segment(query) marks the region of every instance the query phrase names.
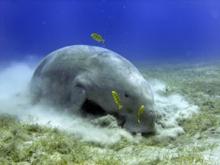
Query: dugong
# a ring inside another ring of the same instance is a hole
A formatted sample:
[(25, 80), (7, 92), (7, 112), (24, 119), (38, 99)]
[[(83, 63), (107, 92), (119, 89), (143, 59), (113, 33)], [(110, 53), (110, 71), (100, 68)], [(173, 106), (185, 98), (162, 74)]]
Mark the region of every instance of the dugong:
[[(107, 114), (112, 114), (124, 119), (122, 126), (129, 131), (133, 133), (154, 133), (155, 129), (155, 119), (153, 95), (149, 85), (142, 75), (134, 65), (126, 59), (113, 51), (100, 47), (84, 45), (74, 45), (62, 48), (55, 51), (46, 56), (39, 64), (34, 73), (30, 83), (32, 95), (35, 101), (40, 101), (45, 100), (49, 103), (69, 108), (73, 108), (74, 111), (79, 111), (84, 108), (91, 113), (96, 113), (97, 109), (100, 109)], [(123, 105), (121, 110), (119, 112), (112, 96), (112, 91), (117, 91), (120, 97), (121, 104)], [(139, 123), (137, 117), (138, 110), (142, 104), (145, 107), (141, 117), (143, 119)]]

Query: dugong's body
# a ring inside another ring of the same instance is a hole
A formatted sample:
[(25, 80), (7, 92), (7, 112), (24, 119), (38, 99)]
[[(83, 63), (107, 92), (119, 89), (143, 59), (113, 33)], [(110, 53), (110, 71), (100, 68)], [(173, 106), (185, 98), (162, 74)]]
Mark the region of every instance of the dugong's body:
[[(124, 118), (125, 122), (123, 126), (131, 132), (151, 133), (154, 132), (154, 120), (155, 118), (153, 108), (153, 98), (151, 90), (148, 84), (136, 67), (123, 57), (112, 51), (100, 47), (81, 45), (76, 45), (72, 46), (66, 47), (57, 50), (51, 53), (42, 60), (34, 73), (31, 82), (31, 90), (35, 100), (45, 100), (51, 103), (67, 107), (74, 107), (74, 110), (80, 110), (84, 106), (85, 102), (91, 102), (99, 107), (108, 114), (116, 114)], [(121, 111), (118, 110), (112, 97), (112, 91), (118, 91), (123, 107)], [(141, 117), (141, 122), (138, 122), (137, 115), (138, 110), (141, 105), (144, 105), (144, 111)]]

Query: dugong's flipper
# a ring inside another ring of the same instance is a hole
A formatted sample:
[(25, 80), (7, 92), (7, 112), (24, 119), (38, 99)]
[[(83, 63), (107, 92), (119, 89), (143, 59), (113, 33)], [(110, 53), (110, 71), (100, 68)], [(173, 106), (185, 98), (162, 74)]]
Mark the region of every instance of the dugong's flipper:
[(73, 112), (79, 112), (79, 111), (86, 99), (86, 93), (85, 89), (82, 89), (84, 88), (78, 86), (74, 86), (71, 91), (70, 101), (71, 103), (71, 107), (69, 107), (75, 111)]

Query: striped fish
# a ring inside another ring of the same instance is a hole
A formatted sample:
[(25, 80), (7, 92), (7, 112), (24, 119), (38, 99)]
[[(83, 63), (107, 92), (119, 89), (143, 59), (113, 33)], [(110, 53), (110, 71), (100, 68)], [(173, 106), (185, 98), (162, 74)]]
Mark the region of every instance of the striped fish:
[(121, 111), (122, 107), (123, 107), (121, 102), (119, 94), (115, 91), (113, 89), (112, 94), (112, 95), (114, 102), (116, 105), (119, 111)]
[(105, 41), (101, 35), (97, 33), (93, 33), (89, 36), (91, 36), (91, 38), (98, 42), (103, 43), (103, 45)]
[(141, 123), (141, 119), (144, 112), (144, 105), (141, 105), (139, 109), (138, 108), (137, 116), (137, 120), (139, 124)]

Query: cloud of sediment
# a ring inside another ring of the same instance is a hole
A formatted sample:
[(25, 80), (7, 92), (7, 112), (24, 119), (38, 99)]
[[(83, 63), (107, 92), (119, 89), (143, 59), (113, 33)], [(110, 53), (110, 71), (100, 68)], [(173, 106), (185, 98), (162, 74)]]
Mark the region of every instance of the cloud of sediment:
[[(109, 144), (114, 143), (118, 141), (123, 137), (128, 139), (132, 139), (132, 137), (128, 132), (123, 129), (119, 127), (109, 128), (107, 127), (105, 128), (93, 125), (88, 119), (72, 114), (71, 115), (67, 112), (61, 110), (57, 110), (56, 107), (52, 107), (41, 103), (32, 105), (30, 98), (30, 95), (28, 89), (28, 85), (34, 70), (34, 66), (27, 63), (13, 63), (0, 70), (0, 83), (1, 81), (0, 90), (0, 115), (5, 114), (10, 114), (15, 116), (22, 121), (30, 124), (35, 123), (45, 126), (55, 127), (66, 131), (82, 138), (83, 140), (97, 142), (105, 144)], [(189, 117), (194, 113), (197, 112), (198, 107), (193, 105), (189, 104), (184, 97), (178, 94), (172, 94), (168, 96), (164, 96), (162, 93), (165, 91), (166, 85), (158, 80), (153, 80), (149, 82), (151, 84), (155, 100), (155, 109), (160, 118), (157, 122), (157, 128), (160, 134), (167, 134), (171, 136), (176, 136), (181, 133), (183, 133), (183, 129), (178, 125), (178, 120)]]

